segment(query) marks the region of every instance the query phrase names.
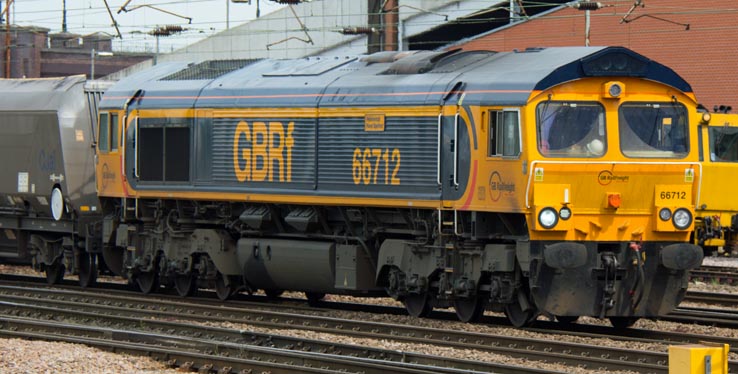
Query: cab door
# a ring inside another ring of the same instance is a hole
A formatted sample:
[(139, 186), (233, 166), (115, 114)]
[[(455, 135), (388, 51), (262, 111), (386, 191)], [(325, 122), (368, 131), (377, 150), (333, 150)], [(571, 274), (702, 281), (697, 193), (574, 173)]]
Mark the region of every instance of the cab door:
[(698, 210), (697, 214), (701, 216), (721, 216), (721, 224), (726, 227), (731, 225), (731, 215), (738, 211), (738, 199), (729, 198), (735, 194), (735, 185), (726, 181), (734, 180), (738, 166), (738, 121), (736, 115), (726, 115), (714, 114), (709, 126), (700, 126), (701, 144), (700, 154), (702, 158), (703, 173), (701, 183), (700, 199), (696, 205)]
[(510, 212), (519, 211), (524, 203), (526, 164), (521, 158), (522, 152), (521, 112), (519, 108), (489, 108), (483, 111), (481, 137), (486, 138), (486, 151), (478, 156), (486, 161), (480, 168), (478, 191), (482, 192), (475, 198), (475, 203), (479, 204), (478, 209)]
[(96, 184), (99, 196), (112, 197), (123, 197), (123, 191), (121, 165), (121, 116), (116, 112), (101, 111), (99, 115), (98, 126), (96, 178)]

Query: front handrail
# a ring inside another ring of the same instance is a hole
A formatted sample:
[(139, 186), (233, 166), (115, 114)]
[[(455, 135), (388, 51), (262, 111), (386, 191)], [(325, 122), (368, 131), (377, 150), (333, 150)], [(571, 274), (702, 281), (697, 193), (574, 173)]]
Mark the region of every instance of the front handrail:
[(454, 153), (453, 176), (453, 183), (454, 187), (458, 189), (459, 185), (458, 178), (458, 141), (459, 125), (459, 121), (460, 113), (456, 113), (454, 120), (454, 148), (453, 153)]
[(437, 183), (440, 188), (442, 186), (441, 175), (441, 163), (442, 141), (442, 121), (443, 113), (439, 113), (438, 117), (437, 140)]
[(135, 146), (134, 155), (134, 175), (136, 178), (140, 178), (139, 171), (139, 118), (135, 116), (134, 121), (134, 142)]
[[(124, 180), (125, 180), (126, 176), (127, 176), (125, 168), (126, 162), (126, 142), (124, 142), (124, 144), (121, 150), (121, 173)], [(125, 140), (126, 128), (126, 126), (128, 117), (129, 116), (125, 115), (122, 122), (124, 126), (123, 125), (122, 133)]]

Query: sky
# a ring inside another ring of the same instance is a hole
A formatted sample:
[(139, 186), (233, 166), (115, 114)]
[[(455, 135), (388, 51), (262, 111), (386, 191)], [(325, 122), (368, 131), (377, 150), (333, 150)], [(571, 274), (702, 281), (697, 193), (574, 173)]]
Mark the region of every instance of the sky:
[[(113, 51), (154, 52), (156, 47), (156, 38), (147, 34), (158, 27), (169, 25), (180, 25), (186, 30), (180, 34), (167, 37), (160, 37), (159, 44), (160, 52), (165, 53), (185, 46), (210, 35), (226, 29), (228, 17), (230, 28), (256, 18), (256, 0), (252, 0), (251, 4), (227, 2), (231, 0), (131, 0), (125, 7), (130, 11), (117, 13), (127, 0), (107, 0), (122, 35), (122, 39), (118, 38), (104, 0), (15, 0), (10, 9), (12, 23), (23, 26), (36, 26), (48, 28), (53, 33), (62, 32), (62, 9), (65, 1), (67, 10), (67, 31), (83, 35), (99, 32), (104, 32), (114, 36)], [(270, 0), (260, 0), (261, 15), (267, 14), (284, 6)], [(0, 0), (4, 9), (8, 0)], [(191, 24), (183, 16), (192, 18)]]

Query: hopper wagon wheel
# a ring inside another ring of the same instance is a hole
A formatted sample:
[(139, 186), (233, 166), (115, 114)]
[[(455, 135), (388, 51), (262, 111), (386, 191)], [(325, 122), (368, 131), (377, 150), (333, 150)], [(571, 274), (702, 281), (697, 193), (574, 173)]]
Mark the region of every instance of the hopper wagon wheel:
[(51, 285), (58, 284), (62, 282), (65, 272), (65, 267), (61, 260), (55, 260), (52, 264), (46, 265), (45, 270), (46, 279), (48, 284)]
[(265, 289), (264, 291), (268, 299), (275, 299), (280, 297), (284, 292), (284, 290), (276, 289)]
[(433, 308), (430, 303), (430, 299), (427, 293), (412, 293), (405, 296), (403, 302), (409, 315), (416, 317), (425, 317), (429, 315)]
[(305, 292), (306, 297), (310, 306), (314, 306), (318, 305), (320, 301), (321, 301), (325, 298), (326, 294), (325, 293), (315, 292)]
[(579, 318), (579, 316), (562, 316), (556, 315), (558, 316), (555, 316), (557, 322), (563, 325), (568, 325), (576, 322)]
[(91, 286), (95, 284), (98, 276), (97, 256), (86, 252), (83, 252), (78, 255), (78, 267), (79, 283), (81, 287), (86, 288)]
[(197, 288), (197, 277), (193, 276), (190, 272), (186, 274), (176, 274), (174, 281), (174, 287), (178, 295), (182, 297), (187, 297), (192, 295), (196, 292)]
[(54, 220), (59, 221), (63, 216), (65, 208), (64, 198), (60, 187), (55, 186), (52, 190), (50, 201), (51, 213)]

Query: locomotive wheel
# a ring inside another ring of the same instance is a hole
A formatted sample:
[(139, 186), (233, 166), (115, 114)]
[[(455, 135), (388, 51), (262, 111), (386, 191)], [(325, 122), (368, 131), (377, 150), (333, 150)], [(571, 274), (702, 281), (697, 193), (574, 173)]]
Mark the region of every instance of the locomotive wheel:
[(197, 288), (197, 278), (191, 274), (179, 275), (180, 274), (174, 276), (174, 287), (176, 291), (179, 296), (184, 297), (190, 296), (194, 294)]
[(513, 326), (519, 328), (527, 326), (531, 324), (535, 320), (537, 316), (537, 312), (533, 309), (523, 310), (519, 303), (513, 302), (505, 305), (505, 314)]
[(409, 294), (405, 297), (403, 301), (407, 310), (408, 314), (414, 317), (424, 317), (428, 316), (433, 309), (429, 302), (429, 298), (427, 294), (423, 293), (421, 294)]
[(326, 295), (325, 293), (313, 292), (305, 292), (306, 297), (310, 306), (314, 306), (318, 304), (319, 302), (323, 300)]
[(628, 328), (632, 326), (637, 322), (639, 318), (637, 317), (609, 317), (610, 322), (614, 328), (619, 329), (623, 329)]
[(561, 324), (567, 325), (576, 322), (579, 318), (579, 316), (556, 316), (556, 320)]
[(91, 286), (95, 284), (97, 279), (98, 273), (97, 260), (97, 256), (85, 252), (78, 255), (78, 269), (79, 283), (81, 287), (86, 288)]
[(51, 264), (45, 267), (45, 271), (47, 283), (50, 285), (58, 284), (62, 282), (65, 272), (65, 267), (59, 259)]
[(149, 271), (145, 272), (141, 272), (135, 276), (135, 281), (139, 288), (141, 292), (145, 294), (149, 294), (156, 291), (159, 287), (159, 279), (157, 271)]
[(454, 308), (457, 316), (462, 322), (478, 322), (484, 311), (484, 303), (479, 296), (476, 296), (471, 298), (460, 298), (453, 301)]
[(224, 301), (234, 294), (235, 288), (231, 285), (226, 285), (224, 276), (222, 273), (218, 272), (216, 276), (215, 285), (215, 289), (217, 297), (221, 300)]

